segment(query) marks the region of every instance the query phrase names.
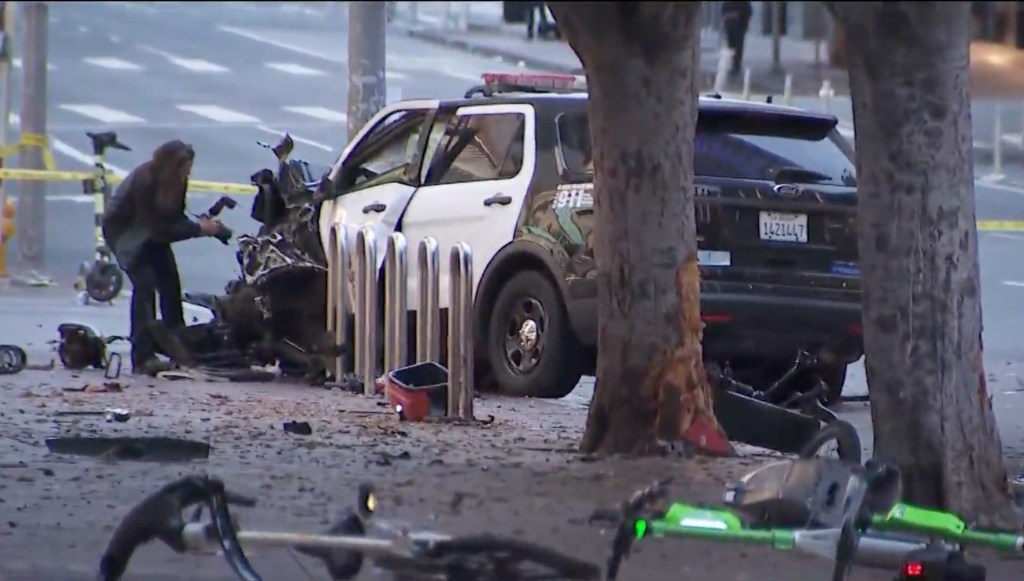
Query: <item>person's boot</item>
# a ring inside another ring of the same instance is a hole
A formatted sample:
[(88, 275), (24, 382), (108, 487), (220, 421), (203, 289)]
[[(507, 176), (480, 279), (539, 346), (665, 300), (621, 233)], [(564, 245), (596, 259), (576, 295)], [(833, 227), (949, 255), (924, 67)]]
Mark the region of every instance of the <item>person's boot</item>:
[(168, 362), (162, 360), (155, 356), (140, 360), (133, 359), (132, 370), (133, 375), (140, 375), (152, 377), (156, 377), (160, 373), (171, 370), (174, 366)]
[(176, 329), (170, 329), (160, 321), (155, 321), (149, 328), (150, 334), (158, 348), (158, 352), (162, 352), (164, 354), (177, 364), (184, 367), (195, 367), (197, 363), (195, 357), (182, 340)]

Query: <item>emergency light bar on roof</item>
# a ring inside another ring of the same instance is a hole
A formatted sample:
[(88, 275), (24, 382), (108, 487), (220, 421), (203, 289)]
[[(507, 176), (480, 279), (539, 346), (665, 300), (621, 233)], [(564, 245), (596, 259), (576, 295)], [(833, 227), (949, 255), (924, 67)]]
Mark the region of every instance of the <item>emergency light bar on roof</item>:
[(483, 73), (482, 78), (484, 87), (495, 92), (569, 92), (586, 90), (586, 78), (581, 75), (546, 73)]

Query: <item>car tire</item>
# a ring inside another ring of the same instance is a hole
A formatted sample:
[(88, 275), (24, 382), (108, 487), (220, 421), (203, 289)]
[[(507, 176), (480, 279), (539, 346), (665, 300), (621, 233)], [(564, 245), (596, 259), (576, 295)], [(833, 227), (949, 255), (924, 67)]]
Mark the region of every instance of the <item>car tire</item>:
[(499, 393), (510, 395), (544, 398), (561, 398), (573, 391), (581, 376), (582, 351), (570, 326), (566, 309), (554, 284), (540, 272), (530, 270), (513, 275), (501, 288), (493, 305), (485, 334), (487, 360)]
[(839, 460), (853, 464), (860, 465), (862, 461), (861, 441), (855, 427), (847, 421), (841, 420), (836, 420), (827, 424), (817, 432), (802, 446), (799, 454), (800, 458), (816, 458), (822, 447), (833, 441), (837, 444)]
[(833, 364), (824, 365), (819, 369), (819, 373), (822, 380), (826, 384), (826, 388), (824, 396), (826, 405), (831, 406), (837, 405), (841, 402), (841, 398), (845, 383), (847, 374), (848, 365), (844, 363), (831, 363)]

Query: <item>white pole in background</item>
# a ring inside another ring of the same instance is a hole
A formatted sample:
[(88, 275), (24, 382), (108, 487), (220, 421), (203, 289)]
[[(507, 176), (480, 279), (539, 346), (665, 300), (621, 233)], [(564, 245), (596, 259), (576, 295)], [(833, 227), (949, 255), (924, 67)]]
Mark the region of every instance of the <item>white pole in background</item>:
[(1002, 108), (1000, 104), (996, 104), (995, 109), (994, 137), (993, 152), (993, 177), (1002, 177), (1002, 167), (1003, 163), (1002, 146), (1002, 119), (1001, 121)]
[(714, 92), (720, 94), (724, 93), (727, 78), (732, 56), (732, 50), (723, 47), (720, 52), (718, 66), (716, 72), (714, 83)]
[(742, 100), (750, 100), (751, 96), (751, 80), (752, 72), (750, 68), (746, 68), (744, 72), (743, 82), (742, 89)]

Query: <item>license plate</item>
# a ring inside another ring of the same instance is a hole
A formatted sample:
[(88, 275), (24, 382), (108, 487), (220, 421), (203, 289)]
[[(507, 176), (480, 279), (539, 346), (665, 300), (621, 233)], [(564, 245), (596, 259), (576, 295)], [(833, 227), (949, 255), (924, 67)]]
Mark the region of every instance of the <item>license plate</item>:
[(773, 212), (760, 212), (759, 217), (760, 240), (807, 243), (807, 214), (793, 214)]

